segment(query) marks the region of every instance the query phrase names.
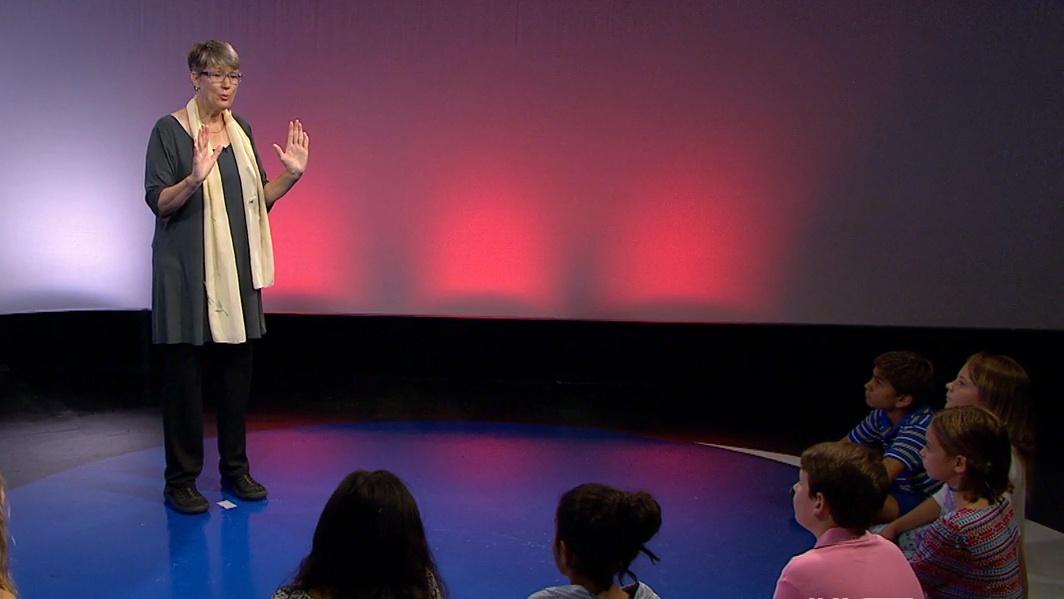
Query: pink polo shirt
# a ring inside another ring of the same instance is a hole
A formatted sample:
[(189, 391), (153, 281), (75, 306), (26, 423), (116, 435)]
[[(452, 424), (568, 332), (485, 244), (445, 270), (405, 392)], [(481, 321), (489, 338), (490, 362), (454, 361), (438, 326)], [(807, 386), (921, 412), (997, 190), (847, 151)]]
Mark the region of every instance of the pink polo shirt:
[(924, 595), (919, 582), (901, 550), (891, 542), (876, 534), (865, 533), (858, 536), (844, 528), (831, 528), (819, 537), (814, 548), (792, 558), (782, 571), (775, 590), (774, 599), (834, 599), (901, 598), (922, 599)]

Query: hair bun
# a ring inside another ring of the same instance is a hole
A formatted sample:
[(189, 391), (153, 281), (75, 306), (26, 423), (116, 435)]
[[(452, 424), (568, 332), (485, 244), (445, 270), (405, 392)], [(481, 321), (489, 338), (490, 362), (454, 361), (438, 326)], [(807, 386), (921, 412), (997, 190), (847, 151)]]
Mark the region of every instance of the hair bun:
[(662, 523), (661, 508), (659, 503), (647, 492), (640, 491), (632, 493), (626, 493), (623, 502), (625, 508), (624, 523), (626, 529), (631, 531), (631, 537), (641, 545), (650, 540), (659, 530)]

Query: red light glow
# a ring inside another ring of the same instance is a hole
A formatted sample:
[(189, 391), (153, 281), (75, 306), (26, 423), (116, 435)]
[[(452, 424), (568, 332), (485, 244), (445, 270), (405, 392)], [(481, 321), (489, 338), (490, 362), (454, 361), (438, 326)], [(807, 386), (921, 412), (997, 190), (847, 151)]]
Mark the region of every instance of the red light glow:
[(423, 269), (423, 294), (432, 302), (437, 304), (463, 298), (490, 298), (530, 305), (538, 310), (550, 309), (555, 295), (555, 277), (549, 269), (554, 262), (553, 248), (546, 216), (526, 191), (506, 182), (478, 174), (459, 181), (437, 204), (438, 208), (427, 216), (427, 235), (421, 248)]

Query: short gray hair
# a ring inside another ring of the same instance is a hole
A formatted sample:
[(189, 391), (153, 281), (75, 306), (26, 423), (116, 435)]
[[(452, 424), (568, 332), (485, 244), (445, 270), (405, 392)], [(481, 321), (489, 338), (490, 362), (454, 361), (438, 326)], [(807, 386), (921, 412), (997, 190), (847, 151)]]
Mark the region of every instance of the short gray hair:
[(188, 56), (188, 64), (190, 71), (198, 74), (209, 66), (215, 65), (224, 67), (234, 70), (240, 67), (240, 59), (235, 49), (229, 42), (218, 40), (210, 40), (194, 44)]

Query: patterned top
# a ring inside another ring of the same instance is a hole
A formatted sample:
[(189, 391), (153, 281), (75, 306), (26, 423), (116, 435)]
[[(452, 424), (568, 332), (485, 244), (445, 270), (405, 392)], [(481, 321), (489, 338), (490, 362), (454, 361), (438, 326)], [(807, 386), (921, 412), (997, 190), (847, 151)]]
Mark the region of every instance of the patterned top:
[[(305, 590), (295, 587), (285, 586), (277, 589), (271, 599), (325, 599), (325, 595), (316, 596)], [(430, 570), (427, 574), (430, 585), (431, 595), (431, 599), (439, 599), (441, 594), (436, 577), (435, 577)]]
[[(585, 587), (578, 585), (566, 585), (562, 586), (549, 587), (530, 595), (528, 599), (596, 599)], [(662, 599), (649, 586), (641, 582), (637, 582), (622, 589), (633, 599)]]
[(982, 509), (962, 508), (945, 514), (929, 526), (924, 533), (919, 547), (910, 562), (928, 597), (932, 599), (1018, 599), (1023, 597), (1023, 583), (1020, 562), (1020, 535), (1013, 508), (1007, 497), (999, 502)]
[(304, 590), (291, 587), (281, 587), (276, 590), (271, 599), (317, 599), (306, 591)]
[[(1021, 536), (1024, 534), (1025, 522), (1026, 488), (1026, 479), (1024, 461), (1019, 455), (1015, 447), (1012, 447), (1009, 480), (1013, 487), (1012, 491), (1004, 494), (1012, 503)], [(943, 485), (933, 496), (940, 507), (942, 513), (953, 511), (955, 507), (953, 494), (947, 485)]]
[(884, 409), (874, 409), (847, 435), (851, 442), (867, 446), (882, 452), (884, 458), (892, 458), (902, 463), (906, 469), (896, 478), (896, 484), (902, 491), (929, 496), (939, 487), (940, 483), (929, 477), (924, 469), (920, 453), (926, 444), (926, 432), (934, 415), (928, 406), (923, 406), (906, 414), (897, 425), (892, 422)]

